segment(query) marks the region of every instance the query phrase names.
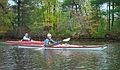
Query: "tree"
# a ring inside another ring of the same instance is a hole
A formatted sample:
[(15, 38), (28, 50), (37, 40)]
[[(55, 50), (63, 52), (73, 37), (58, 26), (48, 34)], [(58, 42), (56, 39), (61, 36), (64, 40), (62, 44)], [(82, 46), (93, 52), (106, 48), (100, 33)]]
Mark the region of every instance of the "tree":
[(34, 7), (31, 0), (13, 0), (16, 4), (12, 6), (13, 12), (14, 12), (16, 16), (14, 22), (14, 26), (17, 33), (17, 34), (21, 35), (26, 32), (29, 32), (30, 28), (29, 30), (29, 25), (33, 23), (33, 21), (29, 21), (33, 18), (31, 17)]
[(7, 0), (0, 0), (0, 16), (1, 14), (0, 19), (0, 33), (5, 33), (9, 30), (12, 29), (12, 21), (14, 16), (10, 9), (9, 10), (9, 5), (7, 4)]

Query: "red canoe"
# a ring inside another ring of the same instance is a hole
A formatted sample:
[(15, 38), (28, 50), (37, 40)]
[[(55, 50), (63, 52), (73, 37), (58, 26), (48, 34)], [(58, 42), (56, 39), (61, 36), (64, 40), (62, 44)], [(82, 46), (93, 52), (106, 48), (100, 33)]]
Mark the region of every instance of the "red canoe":
[(21, 48), (38, 48), (38, 50), (43, 49), (57, 49), (55, 50), (64, 49), (73, 49), (86, 50), (103, 50), (108, 47), (105, 46), (107, 45), (75, 45), (65, 44), (61, 44), (55, 45), (51, 47), (44, 47), (44, 42), (42, 41), (7, 41), (6, 43), (10, 45), (15, 46)]
[(27, 46), (40, 46), (44, 44), (44, 42), (42, 41), (7, 41), (6, 43), (10, 45), (16, 46), (14, 45)]

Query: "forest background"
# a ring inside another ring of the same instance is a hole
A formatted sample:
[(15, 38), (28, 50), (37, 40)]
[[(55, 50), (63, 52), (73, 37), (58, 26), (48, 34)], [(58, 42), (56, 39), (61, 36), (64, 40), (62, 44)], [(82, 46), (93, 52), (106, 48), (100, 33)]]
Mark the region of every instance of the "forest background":
[(28, 32), (30, 36), (34, 39), (39, 40), (43, 40), (45, 37), (47, 33), (51, 33), (54, 37), (55, 38), (63, 38), (70, 37), (78, 40), (82, 38), (93, 39), (105, 39), (120, 40), (120, 0), (0, 0), (0, 39), (21, 39), (26, 32)]

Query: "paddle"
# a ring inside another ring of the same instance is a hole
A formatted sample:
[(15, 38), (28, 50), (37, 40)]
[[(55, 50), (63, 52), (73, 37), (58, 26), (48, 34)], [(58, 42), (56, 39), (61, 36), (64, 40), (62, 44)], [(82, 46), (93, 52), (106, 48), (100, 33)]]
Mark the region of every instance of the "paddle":
[(57, 41), (57, 42), (52, 40), (51, 38), (52, 43), (50, 44), (45, 44), (47, 45), (44, 44), (45, 47), (53, 46), (61, 43), (62, 42), (67, 42), (71, 39), (69, 38), (65, 38), (67, 39), (63, 39), (62, 41)]
[(58, 43), (62, 42), (66, 42), (70, 41), (70, 38), (66, 38), (66, 39), (61, 40), (63, 41), (58, 41)]
[(63, 41), (54, 42), (48, 46), (53, 46), (61, 43), (62, 42), (67, 42), (71, 39), (70, 38), (66, 38), (66, 39), (61, 40)]
[(67, 38), (62, 40), (64, 42), (68, 42), (70, 39), (71, 38)]

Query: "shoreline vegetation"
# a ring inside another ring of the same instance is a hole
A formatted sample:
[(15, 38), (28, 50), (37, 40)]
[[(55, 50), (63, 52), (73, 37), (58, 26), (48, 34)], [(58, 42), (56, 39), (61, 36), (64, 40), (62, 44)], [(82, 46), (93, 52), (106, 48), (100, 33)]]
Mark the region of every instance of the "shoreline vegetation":
[[(72, 39), (68, 42), (63, 42), (59, 44), (67, 44), (65, 43), (69, 44), (82, 45), (106, 45), (112, 43), (119, 43), (120, 41), (120, 40), (111, 39), (107, 39), (103, 38), (105, 39), (101, 38), (84, 38), (76, 39), (70, 38)], [(13, 41), (20, 41), (22, 39), (0, 39), (0, 42)], [(45, 41), (42, 39), (34, 39), (32, 40), (39, 41)], [(61, 39), (56, 38), (58, 39), (56, 39), (54, 38), (55, 41), (60, 41)]]
[[(118, 38), (111, 37), (105, 38), (93, 38), (85, 37), (87, 38), (83, 37), (85, 38), (81, 37), (83, 38), (77, 38), (70, 36), (53, 36), (53, 38), (56, 42), (57, 41), (70, 37), (72, 39), (69, 41), (73, 41), (86, 42), (120, 42), (120, 39)], [(1, 43), (2, 42), (7, 41), (18, 41), (22, 39), (22, 37), (4, 37), (0, 38)], [(47, 37), (43, 36), (31, 36), (32, 39), (38, 41), (45, 41), (43, 40)]]

